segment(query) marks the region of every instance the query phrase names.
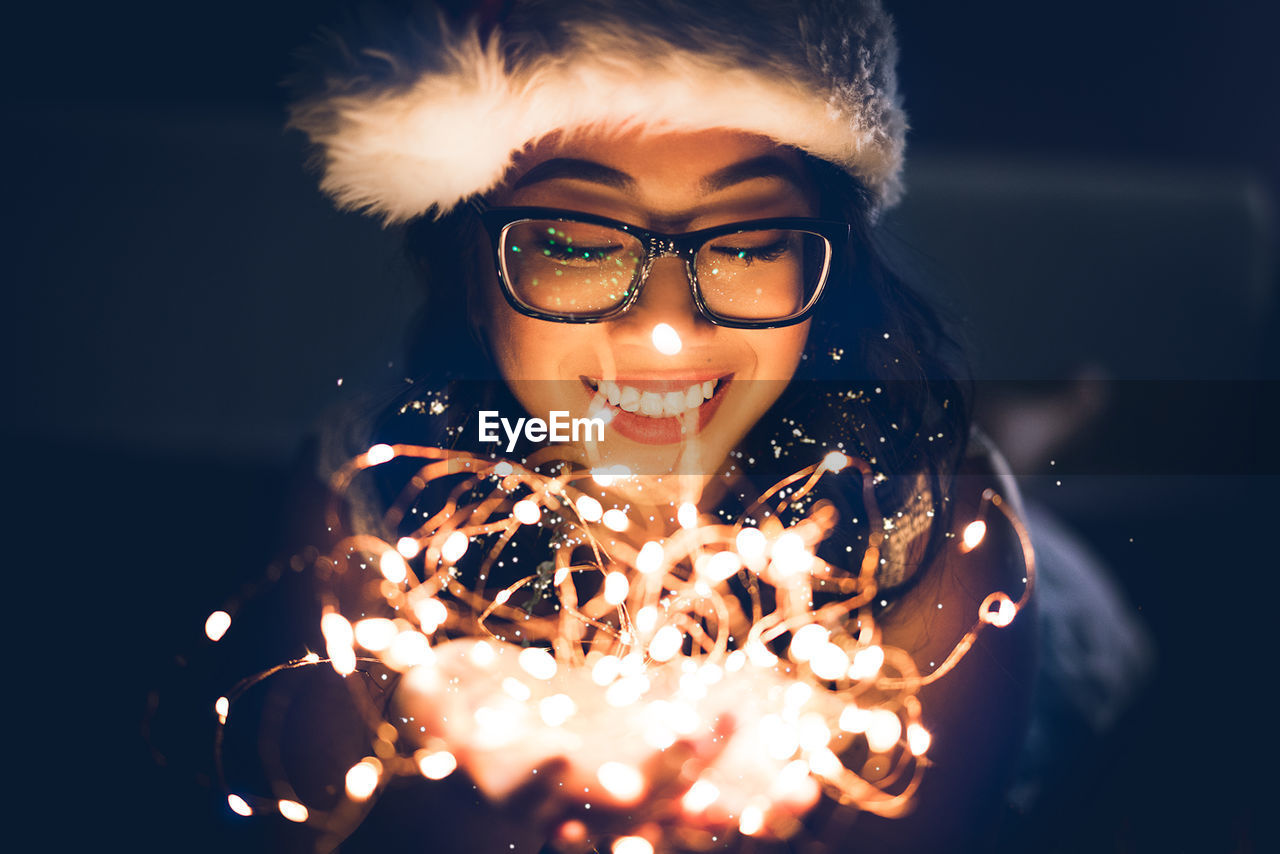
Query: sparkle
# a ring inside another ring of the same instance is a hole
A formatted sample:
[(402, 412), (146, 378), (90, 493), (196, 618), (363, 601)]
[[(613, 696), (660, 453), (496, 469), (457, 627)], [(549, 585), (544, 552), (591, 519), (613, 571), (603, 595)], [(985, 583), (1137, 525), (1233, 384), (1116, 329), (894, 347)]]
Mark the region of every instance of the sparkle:
[(218, 610), (210, 614), (206, 620), (204, 628), (206, 636), (212, 641), (217, 642), (223, 637), (230, 626), (232, 621), (230, 614), (223, 610)]
[(683, 349), (683, 343), (678, 332), (671, 325), (664, 323), (659, 323), (653, 327), (651, 336), (654, 347), (661, 353), (669, 356), (678, 354)]

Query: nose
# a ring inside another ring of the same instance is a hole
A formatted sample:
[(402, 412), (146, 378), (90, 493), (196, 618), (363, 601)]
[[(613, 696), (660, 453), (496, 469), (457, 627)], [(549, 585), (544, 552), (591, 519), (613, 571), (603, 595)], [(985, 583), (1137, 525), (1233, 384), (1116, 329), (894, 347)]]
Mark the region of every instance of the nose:
[(681, 257), (663, 256), (653, 261), (636, 303), (620, 318), (620, 322), (628, 331), (648, 338), (656, 324), (665, 323), (674, 328), (686, 345), (714, 333), (715, 327), (702, 316), (694, 300), (688, 267)]

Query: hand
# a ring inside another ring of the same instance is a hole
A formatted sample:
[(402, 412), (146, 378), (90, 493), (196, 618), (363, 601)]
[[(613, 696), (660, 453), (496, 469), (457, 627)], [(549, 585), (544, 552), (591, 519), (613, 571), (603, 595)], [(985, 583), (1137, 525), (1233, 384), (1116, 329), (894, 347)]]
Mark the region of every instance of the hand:
[(656, 845), (662, 838), (710, 842), (734, 835), (741, 825), (759, 835), (786, 835), (818, 798), (818, 787), (804, 768), (797, 774), (784, 760), (771, 760), (762, 747), (759, 730), (740, 724), (760, 715), (768, 697), (777, 697), (785, 681), (771, 671), (748, 671), (717, 679), (716, 687), (691, 701), (686, 671), (678, 666), (643, 671), (644, 695), (622, 703), (630, 685), (616, 689), (595, 684), (587, 667), (536, 678), (521, 663), (521, 648), (493, 642), (459, 641), (438, 645), (434, 662), (407, 673), (396, 699), (396, 717), (408, 720), (403, 730), (420, 744), (447, 748), (488, 799), (546, 830), (552, 846), (566, 852), (589, 850), (611, 836), (641, 835)]

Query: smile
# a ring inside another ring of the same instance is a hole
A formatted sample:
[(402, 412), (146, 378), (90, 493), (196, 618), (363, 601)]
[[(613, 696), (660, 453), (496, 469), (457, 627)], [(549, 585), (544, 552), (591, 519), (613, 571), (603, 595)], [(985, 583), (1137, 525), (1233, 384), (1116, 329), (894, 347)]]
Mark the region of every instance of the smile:
[(610, 427), (626, 438), (646, 444), (668, 444), (677, 442), (701, 431), (712, 418), (733, 378), (732, 373), (716, 377), (687, 377), (668, 379), (634, 379), (606, 380), (583, 376), (581, 380), (596, 401), (606, 402), (613, 411)]
[(722, 379), (713, 379), (692, 383), (675, 390), (644, 390), (632, 384), (621, 385), (615, 381), (585, 378), (588, 387), (603, 394), (610, 404), (628, 413), (637, 413), (650, 418), (673, 417), (698, 408), (713, 397)]

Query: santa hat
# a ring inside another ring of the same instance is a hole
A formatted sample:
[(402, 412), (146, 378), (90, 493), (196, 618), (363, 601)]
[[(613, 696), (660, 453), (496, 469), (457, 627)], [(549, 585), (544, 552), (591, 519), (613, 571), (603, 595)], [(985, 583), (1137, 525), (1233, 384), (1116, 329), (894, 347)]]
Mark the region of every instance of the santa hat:
[(614, 0), (509, 0), (500, 9), (460, 20), (423, 1), (407, 15), (366, 14), (346, 32), (329, 35), (304, 54), (304, 69), (295, 79), (289, 124), (310, 136), (322, 174), (321, 188), (342, 208), (362, 210), (393, 224), (425, 214), (442, 215), (466, 198), (498, 186), (517, 152), (553, 132), (591, 129), (654, 132), (730, 129), (756, 133), (842, 167), (869, 190), (874, 214), (898, 200), (906, 124), (895, 84), (896, 49), (890, 19), (877, 0)]

